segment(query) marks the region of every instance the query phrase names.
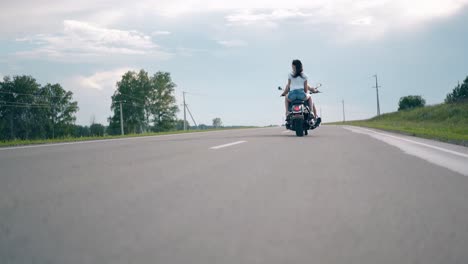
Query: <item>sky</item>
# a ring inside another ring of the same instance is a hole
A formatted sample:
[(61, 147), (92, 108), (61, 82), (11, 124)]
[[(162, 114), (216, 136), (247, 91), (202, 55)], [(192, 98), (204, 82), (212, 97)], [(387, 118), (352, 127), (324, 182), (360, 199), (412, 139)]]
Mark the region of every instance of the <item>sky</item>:
[(312, 85), (322, 83), (322, 93), (312, 96), (325, 122), (342, 120), (342, 100), (344, 100), (346, 120), (368, 118), (376, 115), (376, 95), (374, 73), (379, 76), (381, 113), (397, 111), (399, 98), (406, 95), (421, 95), (430, 104), (441, 103), (449, 92), (468, 75), (468, 0), (316, 0), (312, 1), (246, 0), (226, 1), (206, 0), (108, 1), (20, 0), (12, 1), (0, 0), (2, 8), (0, 19), (0, 76), (31, 75), (41, 84), (59, 83), (67, 90), (71, 90), (80, 107), (76, 124), (89, 125), (92, 119), (104, 125), (111, 114), (110, 106), (116, 83), (126, 71), (143, 69), (153, 74), (159, 71), (170, 72), (175, 83), (177, 103), (182, 106), (182, 91), (186, 92), (187, 104), (197, 124), (211, 124), (213, 118), (220, 117), (225, 125), (267, 125), (284, 123), (284, 101), (276, 87), (286, 85), (292, 59), (300, 59)]

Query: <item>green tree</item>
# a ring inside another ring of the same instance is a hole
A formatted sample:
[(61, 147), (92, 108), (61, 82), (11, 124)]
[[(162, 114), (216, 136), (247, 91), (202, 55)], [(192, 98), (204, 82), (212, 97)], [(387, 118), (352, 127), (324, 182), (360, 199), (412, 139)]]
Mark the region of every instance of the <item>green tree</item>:
[(149, 91), (148, 97), (147, 112), (153, 116), (153, 131), (165, 131), (173, 129), (176, 127), (176, 115), (178, 111), (178, 108), (176, 104), (176, 100), (174, 95), (176, 84), (172, 82), (171, 78), (170, 73), (166, 72), (158, 72), (152, 76), (150, 81), (151, 83), (151, 88)]
[[(174, 129), (179, 130), (183, 130), (184, 128), (184, 120), (177, 120), (176, 123), (176, 128)], [(186, 127), (188, 130), (190, 126), (190, 125), (188, 121), (185, 121)]]
[(210, 128), (210, 127), (204, 124), (201, 124), (197, 127), (201, 130), (205, 130)]
[(117, 82), (117, 89), (112, 98), (111, 110), (115, 113), (110, 119), (109, 130), (112, 134), (120, 134), (120, 105), (122, 105), (123, 115), (124, 131), (126, 134), (131, 133), (141, 133), (146, 123), (145, 111), (146, 97), (149, 81), (148, 74), (142, 70), (138, 73), (131, 71), (128, 72), (123, 75), (121, 80)]
[(70, 91), (65, 91), (60, 84), (48, 84), (41, 88), (39, 93), (40, 95), (41, 104), (50, 105), (46, 112), (48, 129), (48, 136), (53, 138), (60, 137), (69, 136), (73, 134), (73, 125), (76, 120), (75, 113), (79, 110), (77, 101), (73, 101), (73, 93)]
[(96, 123), (93, 123), (89, 128), (90, 135), (93, 136), (104, 136), (106, 130), (104, 125)]
[(20, 139), (29, 139), (54, 137), (56, 134), (62, 136), (72, 134), (72, 125), (75, 120), (74, 115), (78, 109), (77, 103), (72, 101), (72, 92), (67, 92), (58, 84), (53, 85), (49, 84), (41, 88), (41, 87), (32, 76), (15, 76), (12, 78), (6, 76), (0, 84), (0, 139), (6, 140), (19, 138)]
[(399, 106), (398, 111), (412, 109), (418, 107), (424, 107), (426, 102), (425, 101), (421, 96), (415, 96), (411, 95), (409, 96), (401, 97), (399, 101)]
[(213, 127), (217, 128), (222, 127), (222, 123), (221, 118), (214, 118), (213, 121)]
[(90, 135), (90, 130), (88, 126), (74, 125), (73, 128), (73, 136), (76, 137), (89, 137)]
[(12, 78), (6, 76), (0, 84), (0, 103), (1, 101), (0, 113), (2, 124), (1, 139), (6, 140), (6, 139), (29, 138), (33, 122), (31, 105), (34, 104), (35, 96), (39, 90), (40, 85), (36, 81), (35, 79), (30, 76), (16, 76)]
[(150, 78), (145, 70), (141, 70), (138, 73), (130, 71), (124, 74), (119, 82), (117, 82), (117, 89), (112, 98), (111, 110), (115, 113), (109, 119), (108, 133), (113, 134), (120, 134), (120, 104), (122, 105), (123, 113), (124, 133), (141, 133), (148, 130), (157, 131), (163, 131), (175, 128), (176, 124), (176, 114), (178, 110), (173, 92), (176, 85), (172, 81), (169, 73), (162, 72), (158, 72)]
[(445, 100), (446, 104), (447, 103), (468, 102), (468, 75), (461, 85), (459, 84), (454, 88), (452, 92), (448, 94)]

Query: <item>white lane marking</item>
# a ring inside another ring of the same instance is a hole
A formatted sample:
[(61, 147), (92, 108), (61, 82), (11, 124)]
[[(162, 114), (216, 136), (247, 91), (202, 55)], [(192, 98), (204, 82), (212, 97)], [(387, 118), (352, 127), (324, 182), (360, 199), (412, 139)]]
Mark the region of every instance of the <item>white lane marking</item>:
[(242, 144), (242, 143), (246, 143), (246, 141), (238, 141), (236, 142), (230, 143), (222, 145), (212, 147), (209, 149), (215, 150), (223, 148), (228, 147), (235, 145)]
[[(432, 163), (459, 173), (468, 177), (468, 155), (462, 153), (439, 147), (415, 141), (400, 137), (378, 132), (372, 130), (359, 127), (344, 127), (344, 128), (353, 132), (367, 135), (391, 145), (397, 147), (405, 153), (414, 156), (418, 157)], [(446, 153), (453, 154), (448, 156)]]
[(378, 132), (368, 129), (360, 127), (358, 128), (372, 133), (373, 133), (384, 136), (400, 140), (423, 146), (441, 151), (455, 155), (463, 157), (468, 158), (468, 155), (466, 154), (454, 151), (439, 147), (423, 143), (407, 139), (400, 137), (395, 136), (383, 133)]
[[(188, 135), (205, 135), (209, 134), (227, 132), (231, 132), (235, 130), (223, 130), (219, 131), (199, 132), (185, 133), (165, 135), (144, 136), (136, 137), (121, 138), (109, 139), (101, 139), (84, 141), (68, 142), (60, 143), (40, 144), (20, 146), (6, 147), (0, 147), (0, 151), (8, 150), (27, 149), (31, 148), (48, 147), (52, 147), (70, 145), (84, 144), (95, 143), (114, 142), (131, 140), (144, 139), (157, 138), (172, 137)], [(255, 129), (244, 129), (244, 131), (252, 131), (264, 129), (269, 129), (267, 128), (257, 128)]]

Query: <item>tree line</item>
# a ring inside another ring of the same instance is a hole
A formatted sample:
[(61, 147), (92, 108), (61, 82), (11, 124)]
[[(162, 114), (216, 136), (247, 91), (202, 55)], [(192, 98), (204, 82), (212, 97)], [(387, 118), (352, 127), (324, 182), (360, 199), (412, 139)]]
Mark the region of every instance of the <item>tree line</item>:
[[(159, 71), (152, 75), (141, 69), (139, 72), (127, 71), (116, 84), (116, 90), (112, 97), (111, 109), (112, 114), (108, 119), (108, 126), (92, 122), (90, 126), (75, 125), (76, 114), (79, 109), (78, 102), (73, 100), (73, 93), (64, 89), (60, 84), (47, 84), (43, 86), (36, 81), (32, 76), (7, 76), (0, 80), (0, 140), (31, 139), (45, 139), (71, 137), (80, 137), (114, 135), (121, 134), (121, 117), (125, 134), (179, 130), (184, 129), (184, 121), (176, 118), (179, 109), (176, 103), (175, 92), (176, 84), (172, 81), (170, 73)], [(196, 128), (203, 129), (218, 128), (222, 126), (221, 118), (214, 118), (212, 126), (201, 124)], [(186, 127), (190, 129), (195, 128), (190, 126), (187, 121)]]
[(75, 114), (78, 110), (78, 103), (72, 99), (72, 92), (64, 90), (60, 84), (48, 84), (41, 86), (32, 76), (15, 76), (11, 78), (7, 76), (0, 83), (0, 139), (4, 140), (23, 139), (50, 138), (60, 137), (71, 134), (75, 131), (73, 125), (76, 119)]
[[(459, 103), (468, 103), (468, 75), (462, 84), (458, 84), (452, 91), (453, 92), (448, 93), (444, 102), (448, 104)], [(411, 95), (405, 96), (400, 98), (398, 105), (398, 111), (407, 110), (419, 107), (424, 107), (426, 103), (425, 99), (419, 95)]]

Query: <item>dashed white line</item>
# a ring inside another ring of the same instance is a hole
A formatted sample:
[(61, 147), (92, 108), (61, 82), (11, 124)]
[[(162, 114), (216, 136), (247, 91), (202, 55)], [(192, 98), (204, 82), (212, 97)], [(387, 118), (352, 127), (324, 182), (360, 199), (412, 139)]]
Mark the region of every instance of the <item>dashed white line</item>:
[(238, 141), (236, 142), (230, 143), (222, 145), (212, 147), (209, 149), (215, 150), (223, 148), (232, 146), (248, 142), (246, 141)]

